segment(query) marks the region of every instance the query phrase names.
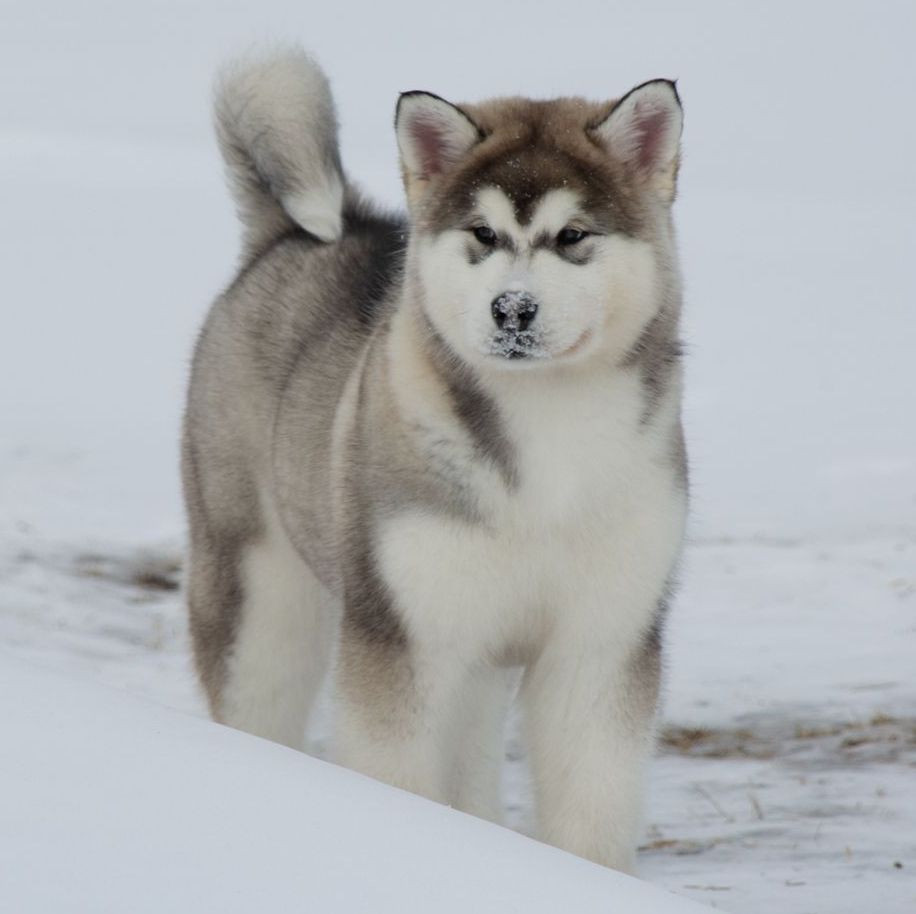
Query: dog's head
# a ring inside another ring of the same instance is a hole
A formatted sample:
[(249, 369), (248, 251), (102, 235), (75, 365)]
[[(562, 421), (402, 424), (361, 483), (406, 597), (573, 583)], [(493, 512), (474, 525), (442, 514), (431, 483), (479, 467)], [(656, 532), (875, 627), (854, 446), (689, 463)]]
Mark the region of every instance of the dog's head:
[(410, 268), (421, 285), (423, 306), (433, 327), (457, 354), (476, 365), (503, 368), (565, 363), (629, 347), (657, 307), (660, 262), (671, 248), (669, 210), (675, 194), (682, 112), (675, 85), (665, 79), (641, 85), (617, 101), (598, 105), (577, 98), (546, 101), (503, 99), (461, 108), (425, 91), (404, 93), (398, 102), (396, 129), (412, 225)]

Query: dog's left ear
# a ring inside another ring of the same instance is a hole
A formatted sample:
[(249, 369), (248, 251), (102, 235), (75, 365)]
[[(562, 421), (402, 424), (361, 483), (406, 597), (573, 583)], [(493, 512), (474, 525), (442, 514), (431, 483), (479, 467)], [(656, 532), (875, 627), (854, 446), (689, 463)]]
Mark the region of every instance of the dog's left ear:
[(675, 83), (669, 80), (657, 79), (643, 84), (633, 89), (619, 100), (606, 118), (593, 129), (593, 133), (606, 145), (611, 155), (625, 166), (633, 178), (650, 186), (666, 200), (671, 201), (675, 194), (683, 118), (682, 108)]
[(405, 182), (410, 198), (413, 182), (427, 182), (456, 165), (465, 154), (484, 137), (482, 132), (466, 113), (458, 107), (431, 93), (414, 91), (401, 94), (397, 106), (395, 125)]

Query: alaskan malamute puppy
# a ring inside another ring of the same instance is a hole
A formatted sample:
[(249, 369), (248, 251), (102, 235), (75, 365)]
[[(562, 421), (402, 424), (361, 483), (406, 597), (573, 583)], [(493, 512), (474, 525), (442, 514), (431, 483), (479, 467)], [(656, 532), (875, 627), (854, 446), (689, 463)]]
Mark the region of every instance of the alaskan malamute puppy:
[(333, 105), (325, 76), (304, 52), (292, 50), (240, 63), (225, 75), (218, 90), (215, 120), (245, 232), (241, 271), (212, 308), (196, 348), (185, 423), (182, 467), (190, 526), (189, 611), (197, 664), (215, 719), (291, 746), (301, 746), (311, 703), (335, 655), (336, 759), (355, 770), (477, 815), (497, 820), (508, 672), (518, 666), (541, 838), (621, 871), (633, 869), (647, 760), (652, 748), (665, 608), (683, 537), (687, 497), (678, 331), (681, 294), (672, 220), (682, 115), (674, 84), (664, 79), (645, 83), (615, 101), (501, 99), (459, 107), (427, 92), (406, 92), (399, 99), (395, 124), (409, 213), (407, 220), (381, 213), (361, 198), (341, 170)]

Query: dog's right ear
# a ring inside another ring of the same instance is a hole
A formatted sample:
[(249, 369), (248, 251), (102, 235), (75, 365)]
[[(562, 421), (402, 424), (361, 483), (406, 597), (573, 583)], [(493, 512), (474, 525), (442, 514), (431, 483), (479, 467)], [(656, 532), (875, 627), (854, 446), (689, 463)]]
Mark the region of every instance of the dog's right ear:
[(395, 125), (405, 183), (410, 198), (428, 182), (453, 167), (475, 145), (483, 138), (482, 132), (466, 113), (456, 106), (433, 94), (419, 91), (401, 93), (396, 110)]

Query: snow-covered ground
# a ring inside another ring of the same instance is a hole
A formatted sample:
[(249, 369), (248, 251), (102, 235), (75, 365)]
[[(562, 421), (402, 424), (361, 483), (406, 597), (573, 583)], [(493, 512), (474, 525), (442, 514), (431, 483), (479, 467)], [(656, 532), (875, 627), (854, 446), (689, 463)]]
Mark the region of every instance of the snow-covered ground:
[[(300, 40), (320, 54), (336, 85), (347, 169), (384, 202), (399, 201), (391, 114), (397, 91), (422, 87), (456, 99), (503, 93), (611, 95), (651, 76), (677, 76), (686, 107), (685, 158), (678, 212), (688, 296), (689, 377), (686, 414), (693, 465), (694, 519), (681, 592), (671, 618), (665, 737), (653, 773), (643, 871), (647, 879), (735, 914), (916, 911), (916, 282), (912, 265), (916, 228), (915, 123), (909, 65), (916, 23), (913, 4), (654, 4), (583, 2), (570, 11), (519, 3), (465, 3), (429, 13), (420, 2), (359, 5), (341, 1), (319, 12), (297, 2), (264, 2), (243, 10), (211, 0), (26, 4), (23, 0), (0, 12), (0, 251), (4, 289), (0, 314), (0, 647), (13, 654), (203, 716), (190, 671), (179, 591), (182, 526), (177, 481), (177, 427), (189, 348), (209, 298), (230, 277), (237, 232), (209, 131), (208, 84), (214, 65), (234, 49), (268, 36)], [(510, 740), (506, 795), (511, 823), (524, 831), (530, 816), (517, 749)], [(0, 846), (17, 839), (0, 824)]]
[(337, 912), (520, 912), (546, 914), (565, 910), (630, 914), (700, 914), (707, 909), (642, 882), (280, 746), (5, 657), (0, 672), (0, 711), (7, 740), (0, 752), (4, 779), (3, 827), (17, 839), (4, 846), (0, 898), (3, 910), (24, 914), (123, 912)]

